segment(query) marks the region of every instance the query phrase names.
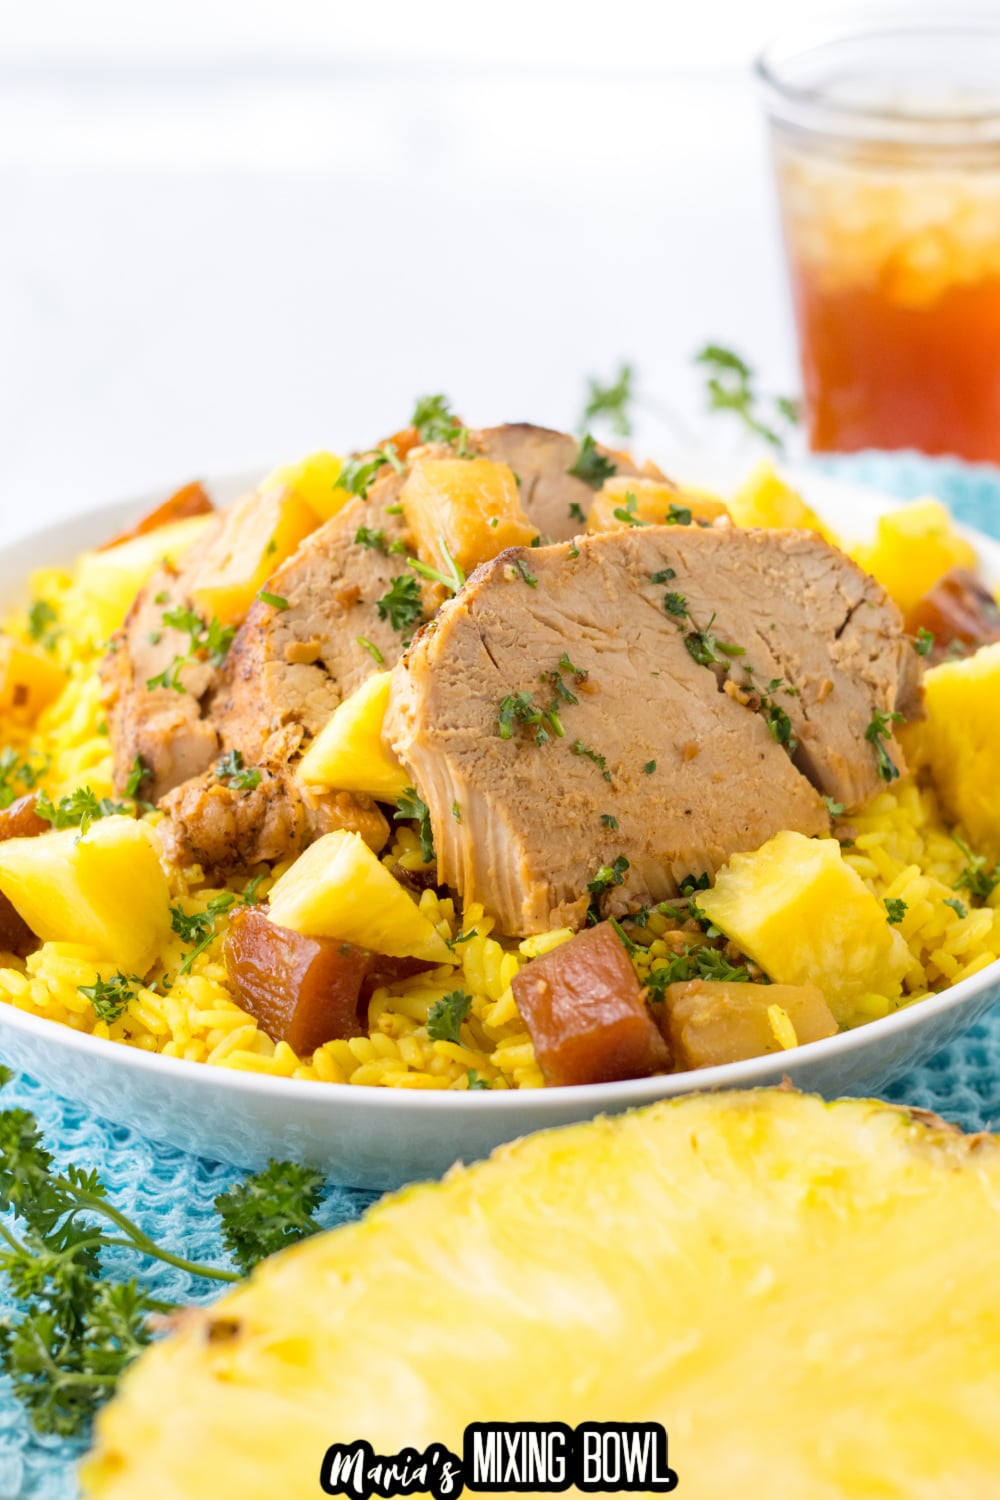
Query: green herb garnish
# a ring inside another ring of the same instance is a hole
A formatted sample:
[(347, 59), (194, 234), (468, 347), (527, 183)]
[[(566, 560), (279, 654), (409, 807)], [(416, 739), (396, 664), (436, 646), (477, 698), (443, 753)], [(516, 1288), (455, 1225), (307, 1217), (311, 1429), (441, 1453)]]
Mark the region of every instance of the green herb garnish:
[(129, 813), (131, 809), (124, 804), (105, 798), (98, 799), (89, 786), (77, 789), (54, 805), (45, 790), (38, 793), (35, 808), (37, 816), (50, 823), (54, 830), (62, 830), (71, 827), (79, 827), (81, 836), (87, 833), (93, 822), (110, 815)]
[(883, 780), (888, 781), (898, 778), (900, 772), (889, 755), (884, 742), (890, 738), (892, 733), (891, 724), (903, 721), (903, 715), (897, 712), (884, 713), (876, 708), (872, 714), (871, 721), (865, 731), (864, 739), (873, 745), (876, 753), (878, 773)]
[(696, 355), (696, 363), (706, 366), (708, 406), (709, 412), (729, 412), (738, 418), (749, 431), (760, 437), (778, 451), (783, 451), (786, 434), (780, 429), (794, 426), (799, 420), (797, 404), (788, 398), (760, 398), (755, 390), (753, 372), (747, 363), (733, 351), (715, 344), (708, 344)]
[(580, 479), (595, 489), (601, 488), (605, 481), (617, 472), (617, 467), (613, 461), (598, 451), (597, 446), (592, 436), (588, 433), (583, 437), (574, 463), (567, 472), (571, 475)]
[(633, 383), (634, 371), (630, 365), (622, 364), (614, 381), (607, 385), (602, 385), (592, 377), (588, 377), (587, 398), (580, 425), (585, 432), (594, 419), (605, 418), (615, 434), (627, 438), (632, 432), (631, 405), (634, 399)]
[(392, 628), (402, 631), (423, 620), (423, 604), (419, 585), (415, 577), (400, 574), (394, 580), (388, 592), (375, 602), (380, 619), (389, 619)]
[(243, 754), (237, 749), (232, 749), (215, 763), (215, 773), (218, 780), (227, 781), (230, 786), (238, 790), (251, 790), (257, 787), (262, 779), (261, 772), (258, 768), (245, 768)]
[(409, 787), (398, 798), (394, 820), (413, 820), (419, 823), (418, 833), (423, 861), (426, 864), (432, 863), (436, 857), (428, 805), (421, 799), (415, 788)]
[(430, 1009), (426, 1025), (427, 1033), (431, 1040), (441, 1040), (458, 1044), (461, 1040), (460, 1027), (470, 1011), (472, 1003), (471, 996), (459, 990), (450, 993), (438, 1000)]
[(282, 596), (264, 590), (260, 590), (257, 595), (258, 600), (273, 607), (280, 612), (289, 609), (289, 601)]
[(890, 925), (897, 925), (902, 921), (908, 908), (906, 901), (899, 898), (886, 898), (884, 903), (887, 914), (887, 920)]

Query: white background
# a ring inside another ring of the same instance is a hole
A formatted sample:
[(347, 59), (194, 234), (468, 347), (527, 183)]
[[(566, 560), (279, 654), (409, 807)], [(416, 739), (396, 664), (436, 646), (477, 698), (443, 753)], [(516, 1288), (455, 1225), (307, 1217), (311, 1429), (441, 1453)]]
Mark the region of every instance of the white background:
[[(0, 0), (0, 500), (7, 535), (94, 503), (210, 472), (295, 457), (315, 446), (363, 446), (403, 423), (417, 393), (444, 390), (469, 421), (577, 422), (586, 374), (610, 375), (621, 358), (635, 363), (648, 399), (680, 415), (680, 437), (706, 435), (692, 353), (710, 337), (741, 348), (776, 389), (795, 386), (795, 360), (763, 125), (748, 74), (756, 47), (785, 23), (823, 9), (810, 0), (509, 3), (246, 3)], [(679, 434), (650, 417), (639, 436), (647, 446), (675, 446)]]

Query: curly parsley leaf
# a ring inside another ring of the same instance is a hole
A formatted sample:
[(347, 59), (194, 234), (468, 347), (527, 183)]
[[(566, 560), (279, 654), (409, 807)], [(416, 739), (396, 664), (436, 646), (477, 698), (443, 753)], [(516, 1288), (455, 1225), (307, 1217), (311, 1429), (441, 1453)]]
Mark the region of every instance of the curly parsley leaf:
[(468, 1015), (472, 1004), (471, 996), (462, 991), (454, 991), (444, 996), (431, 1007), (426, 1024), (428, 1035), (432, 1040), (442, 1040), (457, 1043), (461, 1041), (460, 1028), (462, 1023)]
[(612, 431), (620, 437), (628, 437), (632, 431), (632, 405), (635, 399), (633, 366), (622, 363), (614, 380), (605, 385), (592, 377), (587, 377), (587, 396), (580, 424), (581, 431), (586, 432), (595, 419), (606, 420)]
[(617, 466), (610, 458), (600, 452), (592, 436), (588, 433), (583, 436), (574, 463), (567, 472), (595, 489), (601, 488), (605, 481), (617, 472)]
[(262, 1171), (231, 1187), (214, 1199), (214, 1205), (220, 1217), (223, 1241), (241, 1272), (246, 1275), (265, 1258), (318, 1232), (321, 1227), (314, 1216), (322, 1197), (323, 1176), (314, 1169), (293, 1163), (271, 1160)]
[(388, 619), (392, 627), (400, 632), (406, 630), (415, 624), (423, 621), (423, 603), (419, 585), (416, 578), (406, 575), (399, 575), (394, 580), (388, 592), (375, 602), (379, 616), (383, 620)]
[(110, 815), (129, 813), (132, 809), (125, 804), (106, 798), (98, 799), (90, 787), (82, 787), (62, 798), (54, 805), (45, 790), (38, 793), (35, 809), (37, 816), (51, 824), (54, 830), (62, 830), (71, 827), (79, 827), (81, 835), (86, 834), (93, 822)]

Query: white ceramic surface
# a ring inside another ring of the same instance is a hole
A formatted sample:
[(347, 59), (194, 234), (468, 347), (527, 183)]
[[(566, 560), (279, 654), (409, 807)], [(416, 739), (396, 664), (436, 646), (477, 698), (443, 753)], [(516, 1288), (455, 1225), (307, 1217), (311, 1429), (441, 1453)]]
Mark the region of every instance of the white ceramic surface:
[[(408, 1092), (302, 1082), (227, 1071), (144, 1053), (84, 1035), (0, 1005), (0, 1057), (109, 1118), (190, 1151), (253, 1168), (273, 1156), (313, 1162), (344, 1183), (382, 1189), (441, 1173), (456, 1160), (473, 1160), (518, 1135), (698, 1089), (772, 1084), (788, 1076), (796, 1086), (829, 1096), (871, 1093), (942, 1047), (981, 1016), (1000, 995), (1000, 963), (947, 991), (854, 1031), (781, 1054), (688, 1074), (574, 1088), (513, 1092)], [(22, 541), (0, 554), (0, 594), (6, 601), (23, 595), (26, 572), (40, 564), (65, 561), (148, 508), (150, 497), (88, 513)], [(791, 475), (811, 503), (845, 535), (863, 535), (890, 502), (860, 489), (806, 473)], [(741, 478), (746, 466), (679, 454), (668, 465), (677, 478), (727, 491)], [(988, 577), (1000, 582), (1000, 545), (970, 531)], [(252, 475), (218, 481), (210, 487), (219, 501), (231, 499)]]

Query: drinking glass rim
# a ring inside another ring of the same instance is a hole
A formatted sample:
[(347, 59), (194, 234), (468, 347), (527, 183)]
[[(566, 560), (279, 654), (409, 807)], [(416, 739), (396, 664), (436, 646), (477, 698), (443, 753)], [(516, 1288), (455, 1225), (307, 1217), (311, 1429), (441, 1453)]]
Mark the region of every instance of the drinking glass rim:
[(753, 61), (753, 72), (771, 118), (804, 130), (822, 134), (904, 141), (932, 146), (968, 148), (980, 144), (994, 146), (1000, 139), (1000, 87), (995, 106), (926, 112), (851, 103), (830, 96), (823, 86), (798, 85), (788, 75), (788, 67), (809, 54), (817, 55), (842, 43), (876, 43), (902, 37), (989, 38), (1000, 48), (1000, 13), (966, 6), (951, 14), (922, 10), (915, 12), (869, 7), (847, 9), (784, 29), (765, 44)]

